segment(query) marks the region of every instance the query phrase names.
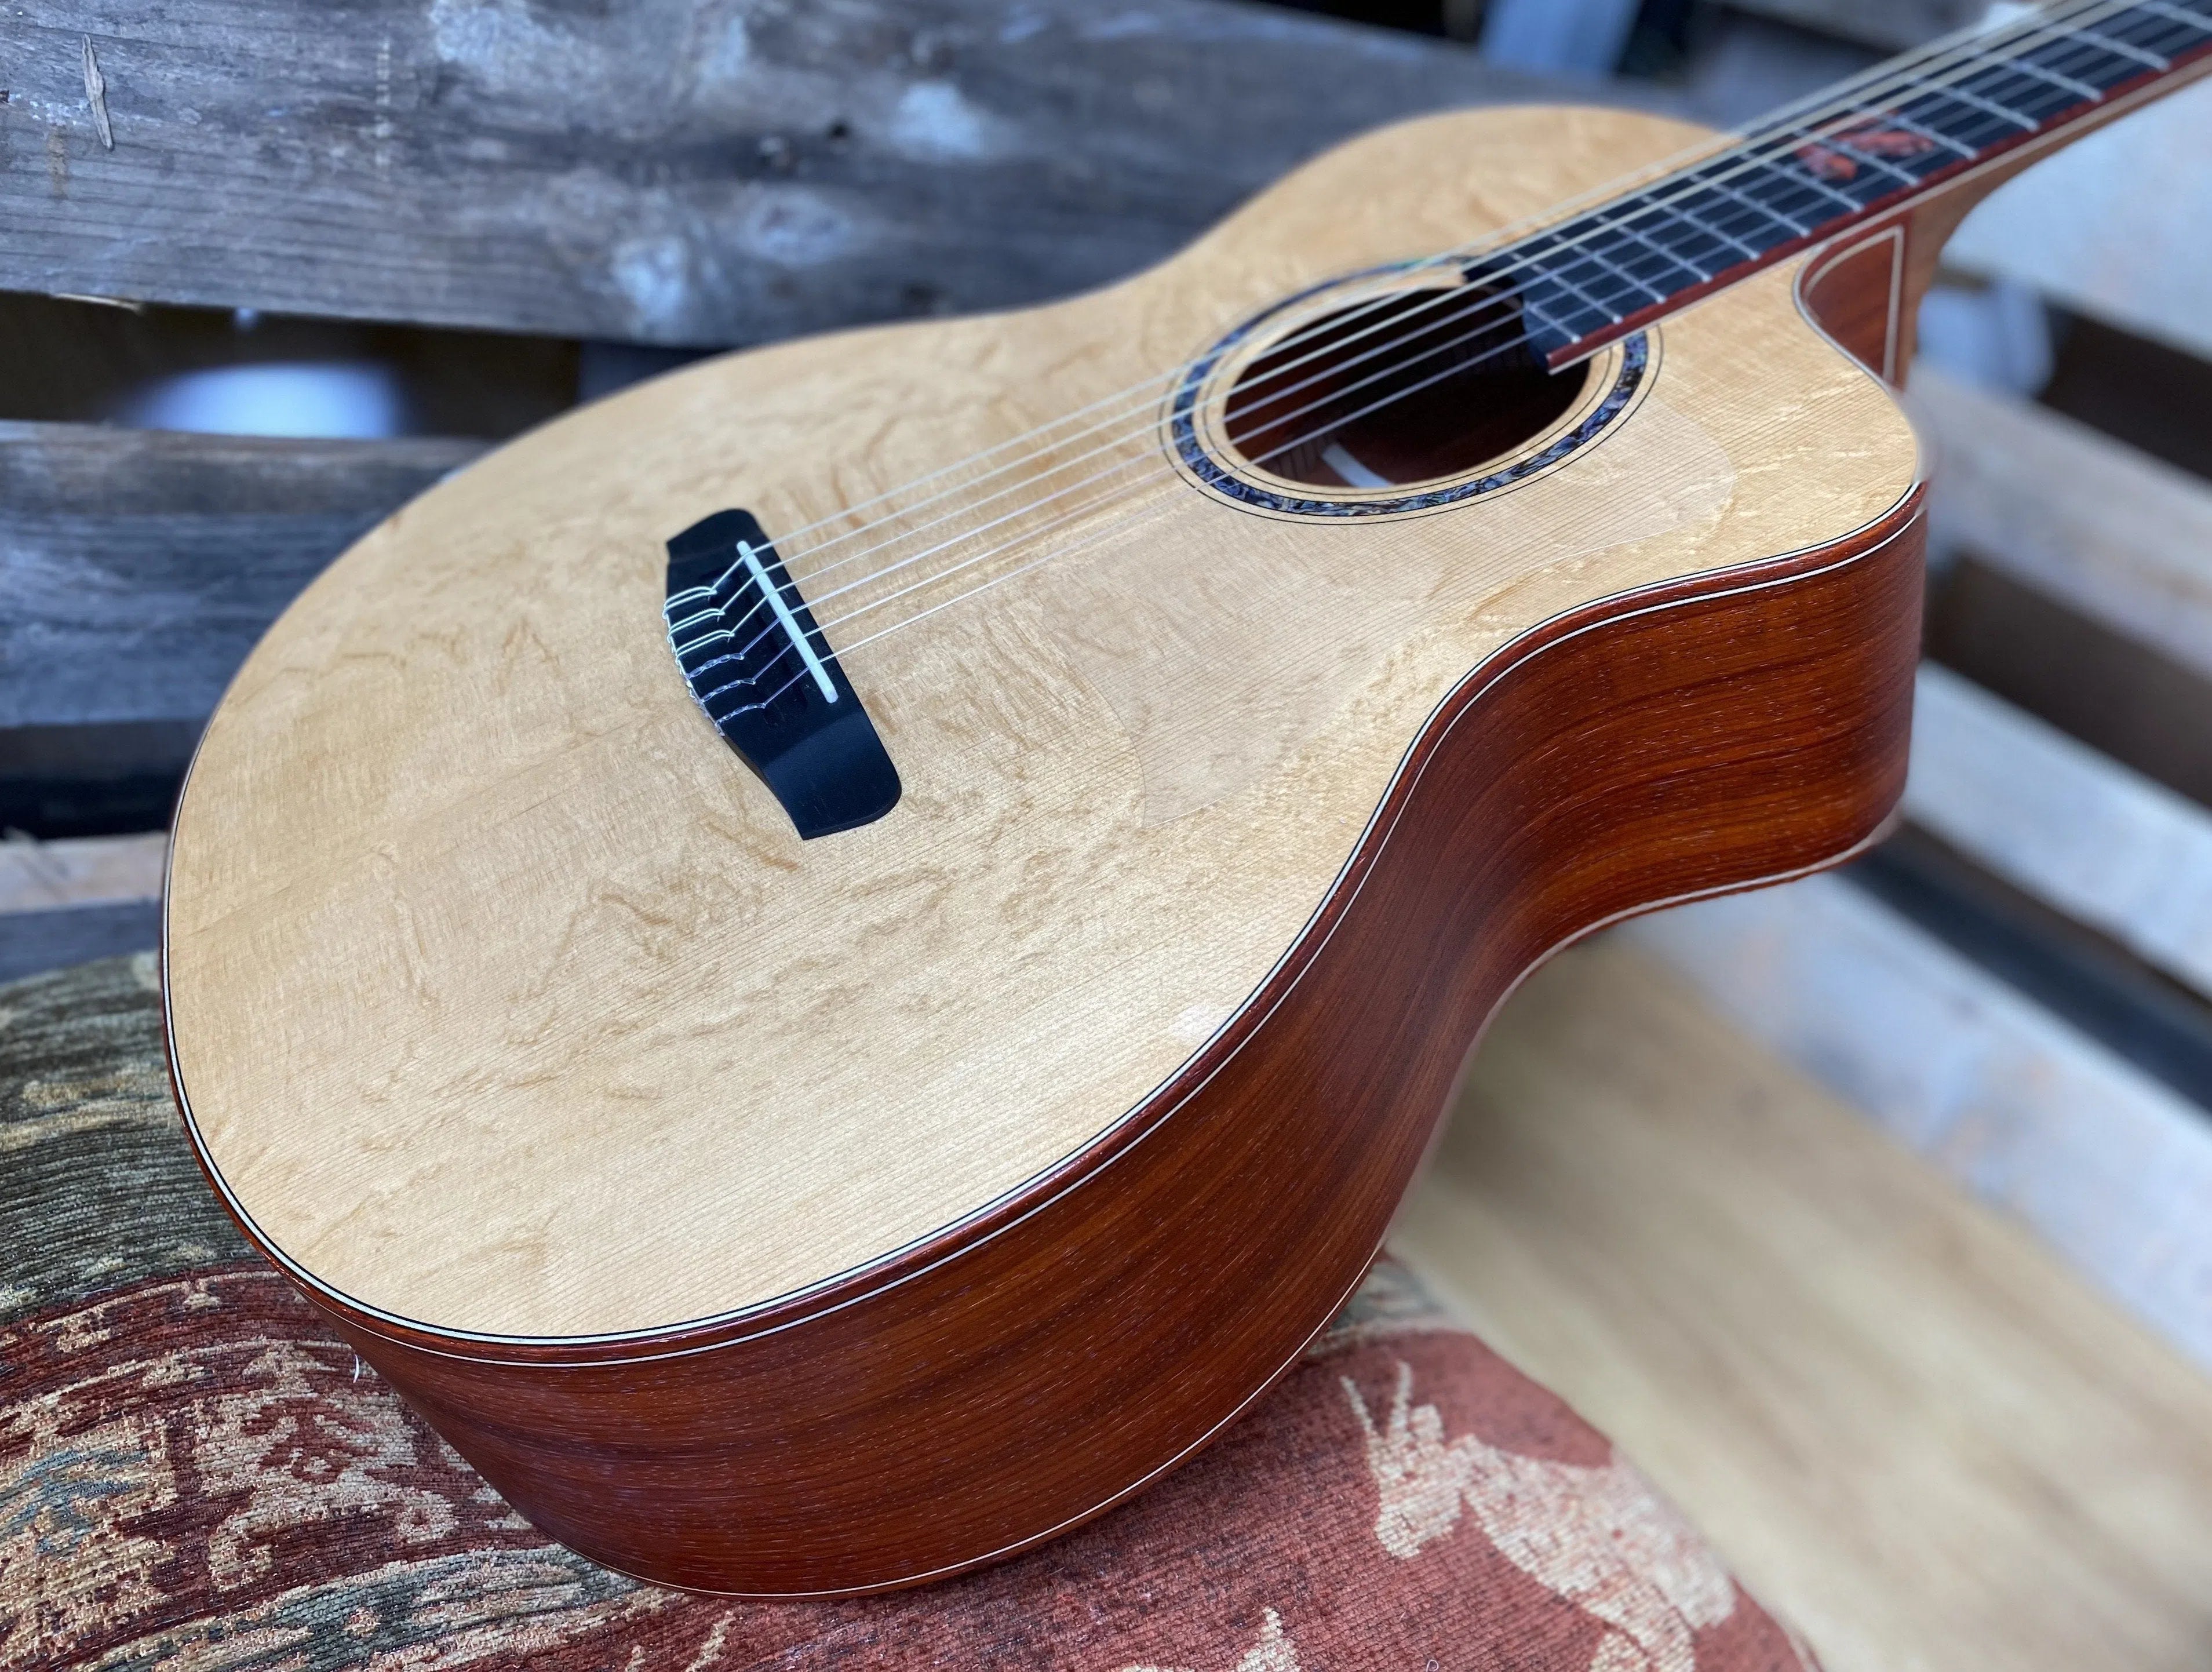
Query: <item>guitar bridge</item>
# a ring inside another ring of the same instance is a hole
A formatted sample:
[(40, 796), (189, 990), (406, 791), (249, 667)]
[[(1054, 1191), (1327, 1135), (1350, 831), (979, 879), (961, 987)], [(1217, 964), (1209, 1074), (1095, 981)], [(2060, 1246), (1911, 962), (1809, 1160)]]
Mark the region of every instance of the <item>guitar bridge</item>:
[(696, 701), (726, 742), (776, 796), (802, 838), (823, 836), (874, 821), (890, 811), (901, 795), (898, 775), (867, 714), (757, 519), (742, 509), (709, 515), (669, 541), (665, 612), (672, 651)]

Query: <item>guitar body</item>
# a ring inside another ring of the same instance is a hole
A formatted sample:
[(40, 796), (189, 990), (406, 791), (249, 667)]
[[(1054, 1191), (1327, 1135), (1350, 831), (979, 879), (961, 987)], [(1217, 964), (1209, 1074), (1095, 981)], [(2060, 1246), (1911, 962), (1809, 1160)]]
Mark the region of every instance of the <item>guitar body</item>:
[[(844, 628), (798, 532), (1016, 438), (1197, 355), (1290, 295), (1463, 240), (1680, 150), (1695, 131), (1624, 112), (1526, 107), (1440, 116), (1372, 135), (1316, 161), (1158, 271), (1032, 313), (879, 328), (718, 358), (574, 412), (445, 482), (363, 538), (297, 601), (244, 667), (207, 733), (177, 816), (164, 938), (172, 1061), (195, 1146), (240, 1224), (380, 1372), (538, 1527), (605, 1564), (661, 1583), (764, 1596), (854, 1592), (931, 1578), (1030, 1546), (1109, 1507), (1204, 1445), (1280, 1374), (1362, 1278), (1486, 1019), (1534, 964), (1590, 927), (1660, 903), (1798, 874), (1865, 845), (1902, 791), (1921, 581), (1917, 449), (1887, 389), (1806, 317), (1795, 264), (1760, 275), (1600, 354), (1558, 422), (1457, 498), (1350, 515), (1291, 513), (1210, 485), (1152, 414), (1139, 493), (1064, 522), (1010, 498), (980, 592), (923, 562), (900, 631)], [(665, 635), (669, 539), (725, 508), (751, 512), (799, 580), (898, 775), (888, 813), (811, 841), (702, 712)]]

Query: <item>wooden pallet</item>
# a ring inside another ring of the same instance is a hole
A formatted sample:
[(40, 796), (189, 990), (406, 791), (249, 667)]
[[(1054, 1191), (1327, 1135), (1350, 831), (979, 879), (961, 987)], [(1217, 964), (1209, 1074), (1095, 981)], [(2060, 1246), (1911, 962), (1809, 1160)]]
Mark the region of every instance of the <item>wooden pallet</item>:
[(1832, 1672), (1907, 1669), (2199, 1669), (2212, 1638), (2212, 1381), (2012, 1219), (1974, 1202), (1806, 1073), (1749, 1036), (1650, 945), (1620, 935), (1565, 956), (1526, 987), (1493, 1029), (1433, 1170), (1403, 1211), (1394, 1246), (1459, 1304), (1487, 1340), (1608, 1432), (1710, 1535), (1752, 1587), (1805, 1634)]
[[(1494, 1341), (1619, 1437), (1837, 1668), (2203, 1667), (2212, 1636), (2212, 489), (2039, 408), (1923, 378), (1914, 397), (1942, 462), (1936, 514), (1951, 562), (1936, 598), (1903, 838), (1857, 872), (1655, 917), (1562, 957), (1500, 1017), (1431, 1175), (1408, 1203), (1396, 1239)], [(666, 344), (726, 344), (866, 319), (1018, 301), (1108, 279), (1169, 249), (1262, 181), (1347, 131), (1415, 110), (1532, 91), (1456, 48), (1209, 0), (1164, 0), (1124, 14), (1066, 0), (842, 5), (812, 28), (749, 32), (702, 0), (680, 50), (622, 15), (509, 13), (456, 35), (441, 9), (374, 0), (270, 33), (214, 0), (191, 0), (151, 30), (94, 35), (51, 6), (1, 17), (0, 288)], [(258, 441), (19, 422), (0, 425), (0, 785), (88, 806), (160, 806), (232, 670), (274, 615), (358, 532), (482, 448), (474, 441)], [(152, 942), (161, 841), (148, 832), (0, 846), (0, 977)], [(1909, 34), (1948, 6), (1899, 0), (1861, 32)], [(1818, 0), (1776, 0), (1769, 12), (1844, 17)], [(267, 87), (293, 113), (269, 126)]]

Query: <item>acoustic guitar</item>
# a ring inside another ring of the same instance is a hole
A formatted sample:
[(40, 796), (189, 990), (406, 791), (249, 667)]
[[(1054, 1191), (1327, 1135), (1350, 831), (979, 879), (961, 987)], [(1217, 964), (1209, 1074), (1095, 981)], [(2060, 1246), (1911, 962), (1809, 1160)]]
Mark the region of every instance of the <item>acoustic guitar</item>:
[(767, 1597), (860, 1592), (945, 1576), (1049, 1539), (1133, 1493), (1218, 1436), (1281, 1374), (1363, 1278), (1486, 1018), (1550, 951), (1627, 913), (1833, 865), (1881, 833), (1903, 786), (1921, 589), (1922, 453), (1893, 395), (1942, 239), (1978, 195), (2050, 148), (2212, 67), (2212, 0), (2073, 1), (1915, 52), (1729, 136), (1615, 109), (1492, 108), (1411, 121), (1323, 155), (1155, 271), (1037, 311), (866, 329), (714, 359), (575, 410), (441, 483), (365, 537), (307, 589), (250, 657), (205, 733), (175, 820), (163, 935), (168, 1045), (191, 1143), (237, 1222), (368, 1363), (535, 1525), (597, 1561), (659, 1583)]

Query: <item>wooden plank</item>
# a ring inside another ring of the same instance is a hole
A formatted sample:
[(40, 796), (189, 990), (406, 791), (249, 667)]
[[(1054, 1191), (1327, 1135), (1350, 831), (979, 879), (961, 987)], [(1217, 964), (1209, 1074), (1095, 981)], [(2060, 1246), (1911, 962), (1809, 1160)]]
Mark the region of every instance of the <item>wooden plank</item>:
[(2045, 409), (1959, 383), (1923, 365), (1913, 373), (1910, 404), (1934, 442), (1933, 544), (1962, 550), (2209, 678), (2212, 678), (2212, 486)]
[(299, 590), (359, 534), (405, 500), (482, 450), (482, 443), (431, 440), (360, 442), (281, 441), (0, 422), (0, 595), (9, 601), (0, 617), (0, 731), (204, 719), (251, 645)]
[(2212, 998), (2212, 816), (2197, 804), (2117, 763), (1939, 666), (1923, 665), (1917, 683), (1911, 769), (1904, 805), (1908, 817), (1990, 871), (2128, 947), (2146, 962)]
[(2212, 1361), (2212, 1124), (2203, 1111), (2004, 986), (1844, 879), (1825, 875), (1775, 890), (1700, 903), (1638, 921), (1626, 935), (1683, 973), (1721, 1015), (1808, 1073), (1983, 1199), (2027, 1222), (2063, 1257), (2204, 1365)]
[(1392, 1242), (1500, 1349), (1608, 1432), (1730, 1558), (1749, 1586), (1803, 1632), (1831, 1672), (2074, 1672), (2088, 1665), (2161, 1672), (2201, 1668), (2212, 1631), (2212, 1383), (2097, 1295), (2023, 1231), (1972, 1201), (1811, 1080), (1719, 1019), (1680, 977), (1617, 936), (1567, 954), (1531, 982), (1493, 1027), (1431, 1171), (1406, 1207)]
[(1926, 655), (2086, 744), (2207, 806), (2212, 806), (2212, 677), (2004, 567), (1969, 554), (1935, 573), (1925, 624)]
[[(131, 1), (94, 19), (58, 0), (35, 0), (0, 15), (9, 96), (0, 115), (0, 288), (392, 319), (670, 344), (722, 344), (870, 319), (1018, 303), (1094, 284), (1158, 259), (1304, 156), (1353, 131), (1428, 109), (1529, 94), (1542, 84), (1486, 65), (1468, 47), (1256, 6), (1197, 0), (847, 0), (836, 7), (793, 7), (762, 0), (665, 0), (617, 8), (392, 0), (309, 9), (276, 28), (253, 0)], [(84, 90), (87, 39), (105, 78), (113, 146), (103, 143)]]
[(1946, 261), (1968, 272), (2015, 279), (2081, 313), (2200, 356), (2212, 357), (2212, 315), (2206, 310), (2203, 275), (2212, 265), (2212, 82), (2156, 101), (2063, 149), (1997, 190), (1965, 220), (1946, 248)]
[(157, 899), (161, 895), (167, 843), (165, 833), (40, 842), (11, 833), (0, 842), (0, 915), (85, 905)]
[(8, 981), (105, 957), (155, 950), (159, 942), (159, 901), (142, 900), (34, 911), (0, 913), (0, 981)]
[(2192, 1104), (2212, 1110), (2212, 1006), (2130, 953), (2124, 945), (2085, 925), (1965, 856), (1921, 826), (1908, 822), (1844, 873), (1851, 884), (1989, 976)]
[(1985, 0), (1729, 0), (1729, 9), (1760, 15), (1869, 46), (1895, 51), (1917, 45), (1972, 23), (1987, 9)]

